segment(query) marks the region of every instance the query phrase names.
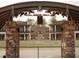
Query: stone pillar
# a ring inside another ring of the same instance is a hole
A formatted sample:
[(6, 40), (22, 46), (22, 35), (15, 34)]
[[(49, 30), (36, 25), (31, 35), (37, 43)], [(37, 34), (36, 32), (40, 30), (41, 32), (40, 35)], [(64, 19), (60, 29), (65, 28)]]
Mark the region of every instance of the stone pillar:
[(7, 21), (6, 24), (6, 57), (9, 58), (18, 58), (19, 56), (19, 34), (16, 22), (12, 21)]
[(62, 34), (61, 47), (61, 57), (66, 58), (74, 58), (75, 56), (75, 45), (74, 34), (75, 26), (74, 21), (63, 21), (61, 27), (62, 25)]

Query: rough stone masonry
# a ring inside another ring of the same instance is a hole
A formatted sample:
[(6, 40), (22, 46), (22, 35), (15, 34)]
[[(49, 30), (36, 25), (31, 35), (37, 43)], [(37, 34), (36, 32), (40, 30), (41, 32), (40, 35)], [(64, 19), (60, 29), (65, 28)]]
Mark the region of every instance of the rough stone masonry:
[(62, 26), (61, 24), (62, 28), (62, 34), (61, 47), (61, 56), (65, 58), (74, 58), (75, 56), (75, 44), (74, 35), (75, 25), (74, 21), (63, 21)]
[(16, 23), (17, 22), (11, 21), (7, 21), (6, 24), (6, 58), (18, 58), (19, 56), (19, 33), (17, 29), (18, 27)]

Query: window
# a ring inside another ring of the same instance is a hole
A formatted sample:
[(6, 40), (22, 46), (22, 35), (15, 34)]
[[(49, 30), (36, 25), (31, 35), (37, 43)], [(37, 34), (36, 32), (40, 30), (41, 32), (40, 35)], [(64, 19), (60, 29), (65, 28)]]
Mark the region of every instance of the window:
[(4, 40), (4, 34), (0, 34), (0, 40)]
[(24, 32), (24, 27), (23, 26), (19, 26), (21, 27), (19, 28), (20, 32)]
[(61, 26), (60, 25), (56, 25), (56, 32), (61, 32)]

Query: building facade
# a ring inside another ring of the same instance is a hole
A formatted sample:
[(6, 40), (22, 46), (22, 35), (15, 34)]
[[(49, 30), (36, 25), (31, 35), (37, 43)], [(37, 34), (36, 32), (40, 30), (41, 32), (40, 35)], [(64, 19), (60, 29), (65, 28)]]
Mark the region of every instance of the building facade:
[[(27, 25), (24, 25), (24, 23), (20, 25), (19, 25), (19, 33), (20, 33), (20, 37), (19, 38), (20, 40), (33, 40), (37, 38), (38, 39), (40, 37), (41, 40), (46, 39), (46, 40), (61, 40), (62, 32), (61, 32), (61, 22), (60, 21), (56, 21), (56, 24), (53, 25), (49, 27), (46, 27), (44, 25), (41, 27), (37, 25), (36, 26), (34, 25), (28, 28)], [(5, 31), (6, 31), (5, 26), (0, 30), (0, 40), (5, 40), (6, 39), (6, 32)], [(75, 39), (79, 39), (79, 27), (76, 27), (76, 29), (74, 33), (74, 37), (75, 37)], [(39, 34), (36, 34), (37, 32), (39, 32)], [(35, 33), (34, 31), (36, 31)], [(35, 37), (35, 38), (32, 38)], [(36, 35), (35, 34), (36, 34)], [(35, 35), (35, 36), (34, 36)]]

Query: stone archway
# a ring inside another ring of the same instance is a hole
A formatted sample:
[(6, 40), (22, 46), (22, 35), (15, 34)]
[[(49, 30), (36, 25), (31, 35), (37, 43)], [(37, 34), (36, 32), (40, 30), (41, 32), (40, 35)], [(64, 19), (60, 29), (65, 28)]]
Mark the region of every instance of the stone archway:
[[(79, 7), (66, 4), (59, 3), (53, 2), (46, 2), (43, 1), (39, 2), (29, 2), (16, 4), (1, 8), (0, 9), (0, 29), (5, 23), (6, 21), (6, 37), (7, 35), (6, 42), (6, 57), (10, 58), (8, 57), (16, 58), (14, 57), (19, 57), (19, 38), (18, 40), (19, 35), (18, 37), (19, 34), (17, 30), (17, 24), (16, 23), (12, 21), (12, 16), (17, 16), (19, 14), (23, 14), (23, 11), (29, 11), (30, 13), (31, 10), (35, 10), (36, 9), (40, 10), (39, 6), (40, 7), (42, 8), (40, 9), (45, 9), (49, 11), (50, 12), (52, 10), (60, 12), (66, 12), (66, 7), (69, 6), (70, 13), (72, 17), (73, 21), (77, 21), (76, 20), (78, 21), (79, 17), (78, 18), (79, 12)], [(74, 22), (68, 21), (65, 21), (63, 24), (62, 28), (63, 30), (62, 35), (63, 33), (62, 40), (62, 48), (61, 46), (62, 51), (61, 54), (62, 52), (61, 56), (64, 57), (75, 57), (75, 45), (74, 40), (74, 36), (73, 32), (74, 34), (74, 29), (75, 27)], [(62, 13), (65, 15), (67, 14)], [(70, 14), (69, 17), (70, 19)], [(70, 44), (71, 42), (71, 46)]]
[[(63, 21), (62, 25), (61, 26), (62, 26), (62, 39), (61, 39), (61, 57), (65, 57), (65, 58), (74, 58), (75, 57), (75, 40), (74, 40), (74, 30), (75, 30), (75, 24), (74, 21)], [(6, 22), (6, 35), (7, 37), (6, 37), (6, 56), (7, 58), (13, 58), (13, 57), (16, 57), (16, 58), (19, 57), (19, 36), (18, 35), (20, 34), (18, 33), (17, 29), (18, 29), (17, 24), (15, 22), (12, 21), (8, 21)], [(62, 25), (63, 25), (63, 26)]]

